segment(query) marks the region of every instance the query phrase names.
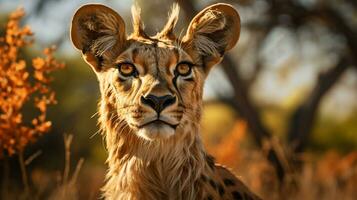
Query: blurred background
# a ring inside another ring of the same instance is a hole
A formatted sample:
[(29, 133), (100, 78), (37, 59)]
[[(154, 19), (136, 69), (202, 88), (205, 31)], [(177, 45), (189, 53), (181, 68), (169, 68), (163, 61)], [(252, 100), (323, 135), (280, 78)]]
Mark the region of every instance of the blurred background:
[[(202, 123), (202, 136), (207, 149), (221, 163), (230, 166), (239, 177), (264, 199), (356, 199), (357, 193), (357, 104), (357, 1), (351, 0), (221, 0), (232, 5), (239, 11), (241, 18), (241, 36), (238, 44), (210, 74), (205, 85), (204, 112)], [(29, 27), (35, 35), (29, 37), (32, 44), (14, 47), (19, 49), (15, 61), (24, 60), (29, 67), (38, 65), (31, 59), (43, 56), (42, 49), (55, 45), (54, 58), (66, 66), (53, 72), (53, 80), (48, 85), (56, 95), (57, 103), (45, 108), (46, 120), (51, 121), (51, 127), (10, 154), (6, 149), (5, 136), (15, 132), (14, 128), (0, 129), (0, 147), (1, 199), (60, 199), (61, 189), (72, 190), (76, 199), (98, 199), (104, 181), (106, 152), (101, 135), (97, 133), (96, 106), (100, 95), (95, 75), (71, 44), (68, 33), (72, 15), (80, 5), (94, 1), (50, 0), (0, 0), (0, 38), (0, 47), (6, 50), (11, 20), (18, 20), (20, 27)], [(148, 1), (138, 0), (147, 32), (153, 35), (163, 27), (172, 4), (177, 1), (181, 8), (180, 19), (176, 31), (177, 35), (185, 31), (189, 22), (196, 13), (205, 7), (219, 1), (187, 0), (154, 0)], [(104, 0), (95, 2), (110, 6), (124, 18), (129, 34), (131, 29), (131, 17), (130, 8), (135, 2), (131, 0)], [(39, 112), (26, 104), (19, 110), (23, 115), (22, 124)], [(9, 16), (20, 6), (26, 14), (20, 19)], [(24, 184), (23, 170), (25, 165), (28, 184)], [(6, 115), (7, 109), (1, 108), (0, 115)], [(2, 59), (0, 68), (7, 68)], [(4, 127), (7, 121), (0, 121)], [(16, 144), (19, 137), (13, 137)], [(71, 183), (66, 189), (65, 182)]]

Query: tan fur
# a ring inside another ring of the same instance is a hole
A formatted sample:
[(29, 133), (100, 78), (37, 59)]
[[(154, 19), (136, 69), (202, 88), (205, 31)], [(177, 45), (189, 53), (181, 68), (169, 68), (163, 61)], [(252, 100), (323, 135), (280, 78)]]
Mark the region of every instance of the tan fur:
[[(134, 33), (129, 36), (125, 35), (124, 23), (119, 15), (107, 7), (100, 5), (85, 5), (76, 12), (72, 22), (71, 34), (74, 45), (83, 52), (83, 56), (87, 63), (92, 66), (97, 75), (100, 87), (101, 99), (99, 106), (99, 124), (106, 141), (108, 152), (107, 162), (109, 167), (106, 183), (103, 189), (103, 196), (107, 199), (123, 199), (127, 200), (146, 199), (150, 200), (171, 199), (260, 199), (253, 194), (230, 172), (224, 167), (215, 165), (213, 158), (207, 154), (202, 144), (200, 136), (200, 122), (202, 107), (202, 97), (204, 81), (211, 67), (220, 61), (223, 54), (234, 46), (239, 36), (239, 15), (229, 4), (215, 4), (202, 11), (194, 18), (189, 27), (186, 35), (182, 38), (178, 38), (172, 33), (178, 18), (178, 5), (174, 6), (168, 21), (163, 30), (155, 36), (149, 37), (144, 32), (138, 8), (133, 8), (133, 18)], [(143, 103), (142, 99), (148, 95), (161, 96), (170, 95), (176, 100), (158, 114), (149, 106)], [(183, 61), (192, 63), (192, 73), (186, 76), (176, 74), (176, 66)], [(131, 63), (135, 68), (136, 75), (124, 76), (118, 70), (123, 63)], [(152, 122), (159, 118), (160, 122)]]

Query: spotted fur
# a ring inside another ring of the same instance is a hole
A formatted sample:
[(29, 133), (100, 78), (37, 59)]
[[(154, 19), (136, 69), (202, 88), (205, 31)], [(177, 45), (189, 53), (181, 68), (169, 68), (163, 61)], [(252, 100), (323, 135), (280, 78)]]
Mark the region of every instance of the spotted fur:
[[(94, 70), (98, 78), (101, 95), (99, 106), (99, 124), (106, 141), (108, 152), (107, 162), (109, 167), (105, 186), (103, 188), (103, 196), (107, 199), (151, 199), (155, 200), (160, 199), (260, 199), (253, 194), (230, 172), (226, 168), (216, 165), (214, 159), (206, 153), (200, 138), (200, 122), (202, 111), (202, 98), (204, 81), (213, 65), (218, 63), (225, 52), (233, 48), (239, 38), (240, 24), (238, 13), (229, 4), (215, 4), (198, 13), (189, 25), (186, 35), (178, 39), (174, 34), (174, 27), (178, 19), (178, 5), (174, 6), (168, 21), (163, 30), (154, 36), (148, 37), (144, 31), (140, 16), (140, 9), (133, 6), (133, 33), (127, 37), (125, 33), (125, 25), (119, 14), (105, 6), (97, 4), (90, 4), (80, 8), (73, 17), (71, 31), (72, 41), (76, 48), (82, 51), (84, 59)], [(168, 95), (175, 100), (158, 113), (151, 104), (145, 104), (143, 99), (149, 95), (160, 97)], [(178, 74), (177, 67), (181, 63), (189, 63), (190, 68), (189, 75)], [(128, 76), (124, 76), (119, 70), (123, 63), (132, 66), (135, 71)]]

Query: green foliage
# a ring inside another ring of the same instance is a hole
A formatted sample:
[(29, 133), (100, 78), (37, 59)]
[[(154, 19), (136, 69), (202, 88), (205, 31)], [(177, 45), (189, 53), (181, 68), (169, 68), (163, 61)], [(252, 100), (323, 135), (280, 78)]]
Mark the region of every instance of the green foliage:
[(327, 116), (321, 116), (317, 119), (315, 127), (312, 136), (310, 144), (310, 148), (314, 150), (320, 151), (324, 151), (332, 148), (344, 153), (351, 152), (349, 151), (357, 150), (357, 112), (355, 112), (347, 118), (342, 121), (335, 121), (337, 120)]

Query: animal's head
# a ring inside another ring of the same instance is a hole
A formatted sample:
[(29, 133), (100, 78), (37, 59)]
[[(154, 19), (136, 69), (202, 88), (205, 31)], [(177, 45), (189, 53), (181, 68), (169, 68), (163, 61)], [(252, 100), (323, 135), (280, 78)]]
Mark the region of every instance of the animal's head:
[(133, 33), (127, 37), (125, 24), (120, 15), (113, 10), (103, 5), (91, 4), (79, 8), (73, 17), (71, 31), (71, 38), (75, 47), (82, 51), (83, 57), (95, 72), (99, 80), (102, 97), (108, 105), (102, 105), (110, 108), (111, 112), (116, 112), (117, 118), (111, 120), (128, 125), (134, 134), (149, 140), (167, 138), (175, 134), (179, 134), (191, 123), (198, 123), (201, 115), (202, 93), (204, 82), (212, 66), (220, 62), (225, 52), (233, 48), (238, 40), (240, 31), (240, 19), (236, 10), (228, 4), (215, 4), (204, 9), (193, 18), (184, 36), (180, 38), (175, 36), (173, 30), (178, 18), (179, 6), (174, 6), (167, 23), (161, 32), (154, 36), (150, 37), (144, 32), (138, 9), (133, 8)]

